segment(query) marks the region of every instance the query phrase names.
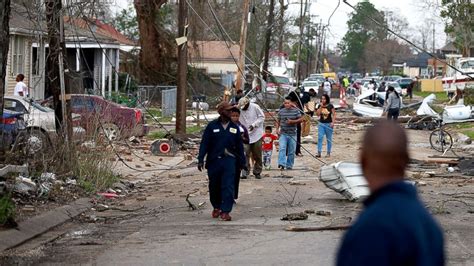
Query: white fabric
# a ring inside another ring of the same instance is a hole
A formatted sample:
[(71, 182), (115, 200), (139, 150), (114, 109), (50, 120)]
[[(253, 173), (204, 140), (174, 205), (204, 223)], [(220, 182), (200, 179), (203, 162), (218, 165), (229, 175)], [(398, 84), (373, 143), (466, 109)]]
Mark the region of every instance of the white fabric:
[(329, 81), (325, 81), (323, 84), (323, 88), (325, 93), (327, 93), (331, 91), (331, 83)]
[(18, 81), (14, 89), (14, 95), (17, 96), (21, 96), (20, 93), (21, 92), (23, 93), (23, 97), (27, 97), (29, 93), (28, 92), (28, 88), (24, 82), (20, 81), (19, 83)]
[[(256, 142), (262, 138), (264, 130), (263, 126), (264, 124), (264, 114), (262, 110), (258, 105), (254, 103), (250, 103), (247, 110), (241, 110), (239, 122), (243, 125), (248, 129), (249, 133), (249, 143), (251, 144)], [(250, 130), (249, 126), (253, 126), (255, 128), (252, 130)]]

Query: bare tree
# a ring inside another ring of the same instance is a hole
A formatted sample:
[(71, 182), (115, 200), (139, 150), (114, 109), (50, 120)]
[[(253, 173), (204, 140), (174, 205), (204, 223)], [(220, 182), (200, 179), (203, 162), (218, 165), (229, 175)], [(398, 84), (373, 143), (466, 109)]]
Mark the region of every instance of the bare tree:
[(7, 62), (9, 46), (9, 29), (10, 7), (10, 0), (0, 0), (0, 48), (1, 46), (0, 53), (0, 79), (1, 77), (0, 86), (0, 117), (3, 116), (4, 99), (5, 87), (5, 79)]
[(368, 42), (365, 47), (364, 52), (363, 60), (359, 61), (359, 67), (367, 72), (376, 69), (381, 69), (384, 74), (388, 74), (393, 64), (393, 63), (405, 60), (412, 54), (409, 46), (401, 44), (394, 40), (387, 39), (382, 41), (374, 40)]

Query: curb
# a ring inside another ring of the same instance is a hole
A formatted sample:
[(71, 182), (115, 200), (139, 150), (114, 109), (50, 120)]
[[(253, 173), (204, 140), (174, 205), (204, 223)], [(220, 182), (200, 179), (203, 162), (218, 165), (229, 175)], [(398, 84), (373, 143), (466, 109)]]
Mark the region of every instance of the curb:
[(13, 248), (22, 244), (29, 240), (38, 236), (86, 211), (87, 210), (92, 207), (89, 198), (81, 198), (72, 203), (72, 204), (60, 207), (41, 215), (34, 217), (19, 224), (18, 228), (0, 231), (0, 252)]

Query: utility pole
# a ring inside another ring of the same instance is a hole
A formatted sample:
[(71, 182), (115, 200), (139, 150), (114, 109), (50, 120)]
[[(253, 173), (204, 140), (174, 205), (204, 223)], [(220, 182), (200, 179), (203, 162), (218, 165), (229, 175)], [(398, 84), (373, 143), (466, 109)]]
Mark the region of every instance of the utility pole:
[(239, 69), (237, 73), (236, 84), (236, 90), (242, 89), (242, 79), (245, 78), (245, 56), (246, 42), (247, 32), (248, 16), (249, 10), (250, 0), (244, 0), (243, 3), (243, 9), (242, 20), (240, 38), (240, 47), (239, 56), (238, 67)]
[(264, 54), (263, 71), (262, 75), (263, 79), (263, 80), (268, 81), (268, 74), (269, 58), (270, 46), (272, 29), (273, 25), (274, 9), (274, 1), (276, 0), (270, 0), (270, 4), (269, 11), (267, 26), (265, 38)]
[[(283, 43), (284, 25), (284, 17), (285, 9), (284, 0), (279, 0), (280, 6), (280, 16), (279, 21), (280, 19), (279, 28), (280, 26), (279, 32), (278, 51), (279, 53), (283, 51)], [(279, 67), (281, 67), (281, 64), (279, 63)], [(281, 62), (280, 60), (278, 61)]]
[(300, 0), (300, 22), (299, 20), (300, 33), (298, 42), (297, 59), (295, 70), (296, 78), (296, 85), (299, 86), (300, 78), (300, 73), (301, 69), (300, 64), (302, 40), (304, 31), (304, 23), (303, 23), (305, 16), (308, 0)]
[[(176, 117), (176, 121), (175, 130), (177, 134), (186, 134), (186, 101), (187, 79), (187, 40), (180, 45), (178, 47), (178, 73), (177, 82)], [(187, 33), (186, 29), (187, 17), (187, 11), (186, 0), (179, 0), (178, 21), (178, 37), (186, 37)]]
[(0, 117), (4, 116), (3, 115), (4, 103), (4, 95), (6, 90), (5, 85), (5, 81), (7, 62), (9, 46), (9, 28), (10, 6), (10, 0), (0, 0), (0, 60), (0, 79), (1, 77), (0, 86)]
[(432, 48), (432, 53), (435, 53), (436, 52), (435, 47), (435, 24), (433, 21), (433, 28), (432, 32), (433, 34), (433, 38), (432, 43), (433, 41)]

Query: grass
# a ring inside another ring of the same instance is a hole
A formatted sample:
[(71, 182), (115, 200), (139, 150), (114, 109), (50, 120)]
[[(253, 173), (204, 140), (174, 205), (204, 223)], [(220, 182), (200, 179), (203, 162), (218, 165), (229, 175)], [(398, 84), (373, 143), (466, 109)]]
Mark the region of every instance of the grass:
[[(147, 138), (152, 139), (150, 140), (162, 139), (167, 137), (168, 132), (164, 130), (160, 129), (160, 130), (150, 132), (147, 136)], [(186, 127), (186, 133), (189, 134), (193, 134), (200, 133), (203, 128), (196, 125), (192, 126), (190, 126)], [(173, 134), (176, 132), (174, 130), (170, 130), (170, 133)]]
[(424, 98), (431, 94), (435, 94), (436, 96), (436, 102), (440, 103), (447, 102), (449, 101), (448, 97), (446, 93), (447, 92), (428, 92), (414, 91), (413, 94), (419, 96), (423, 97)]
[(4, 194), (6, 195), (1, 196), (0, 201), (0, 225), (2, 225), (6, 223), (6, 222), (9, 218), (13, 218), (15, 215), (15, 206), (12, 200), (10, 195)]
[(474, 140), (474, 130), (466, 130), (461, 132), (463, 133), (463, 134), (467, 136), (472, 140)]
[(104, 190), (108, 188), (113, 184), (119, 180), (119, 176), (112, 171), (113, 167), (113, 162), (109, 161), (109, 156), (104, 152), (97, 151), (80, 155), (75, 166), (74, 165), (73, 172), (78, 180), (78, 184), (88, 193), (93, 193)]

